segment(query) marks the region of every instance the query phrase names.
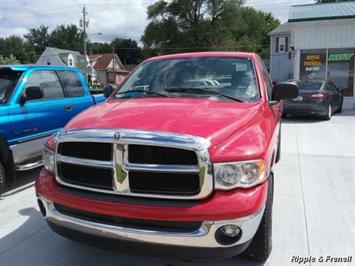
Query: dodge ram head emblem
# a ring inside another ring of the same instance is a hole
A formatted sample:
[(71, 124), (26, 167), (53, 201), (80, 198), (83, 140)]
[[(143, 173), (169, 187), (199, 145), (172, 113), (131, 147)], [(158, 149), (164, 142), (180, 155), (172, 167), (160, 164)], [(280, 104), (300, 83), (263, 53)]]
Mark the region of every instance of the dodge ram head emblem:
[(118, 141), (120, 138), (120, 134), (117, 130), (117, 132), (115, 132), (114, 136), (114, 140)]

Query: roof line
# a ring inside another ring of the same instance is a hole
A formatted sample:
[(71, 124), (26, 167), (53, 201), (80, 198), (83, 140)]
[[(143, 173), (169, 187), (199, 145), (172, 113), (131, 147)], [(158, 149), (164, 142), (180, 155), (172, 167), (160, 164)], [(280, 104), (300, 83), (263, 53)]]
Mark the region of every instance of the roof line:
[(355, 2), (354, 0), (352, 1), (338, 2), (334, 2), (318, 3), (305, 4), (295, 5), (291, 5), (291, 7), (295, 7), (310, 6), (326, 5), (332, 5), (345, 4), (351, 2)]
[(291, 23), (294, 22), (298, 22), (315, 21), (331, 20), (346, 19), (354, 19), (355, 17), (355, 15), (350, 15), (348, 16), (341, 16), (323, 17), (318, 17), (306, 18), (294, 19), (290, 19), (287, 21)]

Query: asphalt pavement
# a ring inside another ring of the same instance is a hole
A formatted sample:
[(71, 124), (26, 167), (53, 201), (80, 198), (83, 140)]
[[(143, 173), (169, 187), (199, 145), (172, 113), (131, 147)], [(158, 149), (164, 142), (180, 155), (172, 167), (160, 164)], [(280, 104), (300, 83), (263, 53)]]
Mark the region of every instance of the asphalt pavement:
[[(355, 265), (355, 110), (346, 110), (341, 114), (334, 116), (331, 121), (322, 121), (311, 118), (290, 118), (283, 121), (282, 130), (282, 157), (280, 162), (275, 168), (275, 188), (273, 226), (273, 251), (266, 265)], [(219, 261), (191, 262), (171, 260), (157, 257), (149, 257), (108, 251), (87, 246), (65, 239), (51, 232), (39, 212), (36, 202), (33, 181), (39, 170), (20, 173), (13, 188), (0, 197), (0, 266), (40, 266), (49, 265), (53, 266), (66, 265), (171, 265), (255, 265), (238, 257)], [(348, 263), (341, 262), (335, 263), (335, 258), (352, 256), (352, 261)], [(302, 260), (316, 261), (303, 263)]]

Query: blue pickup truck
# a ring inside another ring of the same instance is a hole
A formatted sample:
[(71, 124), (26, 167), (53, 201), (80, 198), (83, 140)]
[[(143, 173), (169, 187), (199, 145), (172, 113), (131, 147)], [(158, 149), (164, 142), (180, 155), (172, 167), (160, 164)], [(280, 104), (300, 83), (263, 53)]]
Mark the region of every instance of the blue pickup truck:
[(91, 106), (104, 101), (105, 97), (101, 95), (92, 96), (84, 77), (78, 69), (66, 67), (38, 66), (33, 66), (15, 65), (13, 66), (0, 66), (0, 189), (13, 179), (15, 171), (28, 170), (40, 166), (42, 163), (41, 157), (43, 144), (47, 137), (64, 127), (69, 120), (80, 112)]

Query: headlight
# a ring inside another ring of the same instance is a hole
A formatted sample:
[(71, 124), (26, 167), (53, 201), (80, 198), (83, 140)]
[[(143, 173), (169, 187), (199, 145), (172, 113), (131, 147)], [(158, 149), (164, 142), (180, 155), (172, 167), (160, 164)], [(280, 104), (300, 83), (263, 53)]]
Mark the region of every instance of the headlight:
[(261, 160), (254, 161), (238, 162), (224, 163), (214, 164), (215, 188), (220, 189), (226, 190), (235, 188), (239, 187), (244, 188), (248, 188), (256, 185), (263, 182), (267, 178), (267, 174), (265, 165), (265, 161)]
[(43, 153), (43, 160), (44, 168), (49, 171), (52, 172), (54, 172), (54, 151), (50, 150), (49, 149), (45, 147)]

